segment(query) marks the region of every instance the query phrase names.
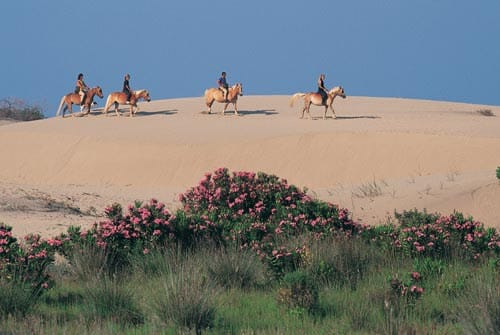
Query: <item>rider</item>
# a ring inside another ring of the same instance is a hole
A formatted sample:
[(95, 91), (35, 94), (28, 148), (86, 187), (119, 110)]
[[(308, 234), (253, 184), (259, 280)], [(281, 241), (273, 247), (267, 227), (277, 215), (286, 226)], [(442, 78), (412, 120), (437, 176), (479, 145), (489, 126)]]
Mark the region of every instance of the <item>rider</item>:
[(228, 87), (229, 87), (226, 80), (226, 72), (222, 72), (220, 77), (217, 82), (220, 90), (221, 89), (223, 91), (224, 95), (224, 100), (227, 101), (228, 91)]
[(127, 94), (127, 99), (126, 103), (129, 105), (132, 92), (130, 88), (129, 82), (130, 76), (129, 74), (126, 74), (124, 78), (124, 80), (122, 92)]
[(320, 75), (317, 82), (318, 88), (318, 89), (317, 93), (321, 95), (322, 99), (322, 104), (326, 104), (325, 103), (328, 97), (328, 90), (325, 88), (324, 83), (325, 76), (324, 74), (320, 74)]
[(81, 73), (79, 73), (77, 78), (75, 90), (75, 93), (78, 93), (80, 96), (80, 105), (82, 105), (83, 106), (86, 93), (89, 89), (89, 88), (85, 83), (83, 79), (83, 76), (85, 76)]

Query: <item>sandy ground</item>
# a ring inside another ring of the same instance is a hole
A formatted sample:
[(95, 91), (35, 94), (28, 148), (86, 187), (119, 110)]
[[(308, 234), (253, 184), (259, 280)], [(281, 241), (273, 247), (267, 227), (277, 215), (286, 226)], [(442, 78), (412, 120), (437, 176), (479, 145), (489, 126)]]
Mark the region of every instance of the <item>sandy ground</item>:
[[(290, 96), (241, 96), (238, 104), (240, 116), (234, 116), (231, 105), (226, 115), (202, 113), (205, 108), (203, 98), (169, 99), (140, 103), (140, 110), (136, 117), (103, 115), (98, 108), (86, 117), (53, 118), (25, 123), (0, 123), (0, 221), (14, 227), (14, 234), (21, 236), (31, 232), (53, 237), (73, 224), (86, 227), (102, 219), (103, 208), (115, 202), (127, 205), (135, 200), (159, 199), (175, 209), (179, 194), (196, 185), (203, 175), (220, 167), (227, 167), (231, 170), (261, 171), (277, 175), (300, 187), (306, 187), (312, 195), (348, 208), (356, 220), (369, 224), (384, 223), (392, 219), (394, 212), (415, 208), (450, 215), (455, 209), (488, 225), (500, 229), (500, 182), (494, 174), (500, 163), (500, 107), (433, 101), (392, 98), (351, 97), (335, 99), (334, 106), (338, 117), (322, 120), (323, 108), (311, 107), (312, 119), (300, 119), (301, 101), (289, 107)], [(215, 104), (214, 111), (220, 112), (223, 105)]]

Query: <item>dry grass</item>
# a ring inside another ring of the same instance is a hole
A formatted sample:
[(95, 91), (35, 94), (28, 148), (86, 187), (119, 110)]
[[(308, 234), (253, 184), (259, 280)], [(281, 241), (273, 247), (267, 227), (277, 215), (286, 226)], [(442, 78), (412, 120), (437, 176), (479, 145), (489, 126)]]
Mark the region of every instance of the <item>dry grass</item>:
[(375, 179), (371, 182), (363, 184), (354, 191), (352, 193), (353, 196), (357, 198), (372, 198), (383, 195), (383, 189), (381, 188), (388, 186), (386, 182), (382, 180), (378, 182)]
[(479, 114), (485, 116), (490, 116), (488, 117), (495, 116), (494, 112), (493, 112), (489, 109), (480, 109), (476, 111)]

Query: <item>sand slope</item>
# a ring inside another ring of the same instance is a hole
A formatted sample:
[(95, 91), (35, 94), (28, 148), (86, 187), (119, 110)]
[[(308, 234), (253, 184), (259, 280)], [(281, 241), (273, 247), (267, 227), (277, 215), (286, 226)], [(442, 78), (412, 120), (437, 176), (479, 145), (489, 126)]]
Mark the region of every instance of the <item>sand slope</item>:
[[(234, 116), (231, 107), (225, 116), (202, 113), (205, 108), (202, 98), (158, 100), (140, 104), (141, 110), (135, 118), (106, 116), (97, 111), (86, 117), (52, 118), (35, 122), (7, 124), (0, 127), (0, 141), (5, 144), (0, 147), (0, 221), (13, 226), (16, 234), (35, 232), (50, 236), (66, 229), (70, 224), (89, 225), (99, 219), (104, 207), (116, 201), (126, 205), (136, 199), (145, 200), (154, 197), (176, 207), (178, 194), (195, 185), (205, 173), (220, 167), (227, 167), (231, 170), (261, 171), (278, 175), (299, 186), (306, 187), (316, 196), (348, 208), (356, 219), (371, 224), (383, 222), (397, 210), (416, 208), (448, 214), (457, 209), (491, 226), (500, 228), (500, 183), (495, 175), (495, 168), (500, 165), (500, 107), (407, 99), (351, 97), (334, 101), (338, 119), (321, 119), (323, 108), (312, 107), (313, 120), (299, 119), (300, 101), (292, 109), (288, 106), (290, 96), (242, 96), (239, 102), (240, 116)], [(488, 110), (496, 116), (485, 116), (478, 112)], [(215, 105), (215, 110), (220, 111), (223, 105)]]

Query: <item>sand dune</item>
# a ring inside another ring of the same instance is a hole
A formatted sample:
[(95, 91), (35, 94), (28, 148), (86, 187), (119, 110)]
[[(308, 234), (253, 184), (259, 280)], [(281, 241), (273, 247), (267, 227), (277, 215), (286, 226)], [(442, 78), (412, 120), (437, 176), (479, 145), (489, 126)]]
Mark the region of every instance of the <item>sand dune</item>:
[[(35, 122), (7, 124), (0, 127), (0, 156), (2, 160), (0, 172), (0, 221), (13, 226), (15, 233), (21, 235), (30, 232), (54, 235), (72, 224), (88, 226), (100, 218), (103, 208), (115, 201), (126, 205), (136, 199), (145, 200), (155, 197), (173, 207), (177, 205), (177, 195), (198, 182), (205, 173), (220, 167), (227, 167), (231, 170), (261, 171), (278, 175), (299, 186), (306, 187), (318, 198), (337, 203), (351, 211), (355, 219), (371, 224), (383, 223), (397, 210), (417, 208), (449, 214), (456, 209), (490, 226), (500, 228), (500, 183), (495, 175), (495, 168), (500, 165), (500, 107), (446, 102), (391, 98), (351, 97), (334, 101), (338, 119), (321, 120), (322, 108), (312, 107), (313, 120), (299, 119), (300, 103), (290, 109), (288, 104), (290, 96), (242, 96), (239, 103), (240, 116), (234, 116), (231, 109), (225, 116), (202, 113), (205, 108), (202, 98), (158, 100), (140, 104), (141, 110), (135, 118), (104, 116), (97, 110), (87, 117), (52, 118)], [(488, 111), (497, 116), (485, 116), (483, 111)], [(223, 107), (215, 104), (215, 110), (220, 111)]]

